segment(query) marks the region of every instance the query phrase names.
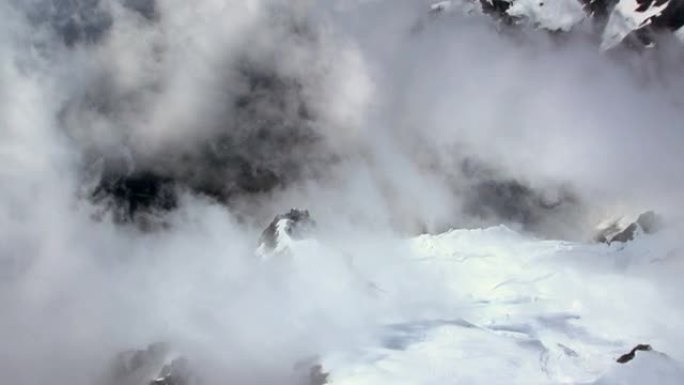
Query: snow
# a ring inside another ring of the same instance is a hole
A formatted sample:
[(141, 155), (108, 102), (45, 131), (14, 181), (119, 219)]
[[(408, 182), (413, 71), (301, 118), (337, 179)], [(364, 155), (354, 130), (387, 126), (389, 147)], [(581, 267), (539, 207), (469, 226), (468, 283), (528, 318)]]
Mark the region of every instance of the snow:
[(603, 377), (592, 384), (597, 385), (640, 385), (646, 384), (669, 385), (681, 385), (684, 378), (684, 369), (681, 365), (670, 358), (662, 354), (651, 352), (644, 352), (634, 360), (623, 366), (617, 365), (613, 365)]
[[(506, 12), (511, 16), (520, 18), (537, 28), (553, 31), (561, 31), (568, 32), (588, 17), (580, 1), (576, 0), (508, 0), (510, 7)], [(602, 33), (600, 49), (604, 51), (613, 48), (622, 42), (626, 36), (632, 32), (648, 25), (650, 18), (660, 15), (670, 4), (669, 0), (656, 5), (655, 1), (646, 9), (642, 12), (637, 12), (639, 5), (636, 0), (619, 0), (610, 13), (609, 19)], [(460, 9), (463, 14), (468, 13), (472, 10), (474, 2), (470, 0), (446, 0), (433, 3), (430, 7), (431, 12), (453, 12)], [(674, 32), (680, 40), (684, 40), (684, 27)]]
[(636, 10), (639, 6), (636, 0), (620, 0), (613, 10), (610, 16), (602, 37), (601, 49), (606, 50), (614, 47), (618, 44), (631, 32), (647, 25), (650, 18), (659, 15), (669, 5), (670, 1), (665, 1), (658, 6), (655, 2), (647, 9), (643, 12), (637, 12)]
[[(379, 319), (381, 332), (373, 342), (349, 351), (328, 352), (323, 358), (323, 367), (330, 372), (330, 383), (340, 385), (386, 384), (612, 384), (680, 384), (683, 372), (675, 357), (681, 354), (681, 338), (677, 322), (683, 315), (669, 296), (663, 295), (657, 282), (649, 278), (648, 272), (667, 270), (663, 257), (677, 251), (662, 246), (665, 238), (645, 235), (630, 244), (610, 245), (541, 240), (518, 233), (504, 226), (485, 229), (454, 230), (438, 235), (423, 235), (405, 241), (404, 248), (410, 252), (395, 254), (408, 267), (404, 272), (416, 271), (414, 290), (436, 284), (444, 289), (442, 297), (434, 300), (432, 312), (423, 308)], [(329, 295), (359, 284), (364, 279), (350, 280), (344, 270), (353, 271), (356, 277), (366, 276), (363, 265), (352, 267), (353, 259), (331, 251), (316, 240), (292, 241), (290, 245), (293, 258), (303, 262), (317, 260), (318, 268), (345, 282), (337, 287), (324, 289)], [(401, 304), (402, 297), (380, 279), (368, 278), (380, 294), (373, 301)], [(654, 352), (639, 352), (634, 360), (622, 366), (614, 361), (639, 343), (653, 344)], [(332, 261), (321, 261), (321, 255), (331, 255)], [(392, 272), (395, 279), (412, 279)]]

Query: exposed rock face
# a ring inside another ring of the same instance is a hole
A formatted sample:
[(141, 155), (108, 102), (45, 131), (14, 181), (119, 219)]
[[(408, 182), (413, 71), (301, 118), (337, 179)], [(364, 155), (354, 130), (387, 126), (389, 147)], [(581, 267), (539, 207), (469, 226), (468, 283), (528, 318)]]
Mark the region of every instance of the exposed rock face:
[(619, 363), (624, 364), (630, 361), (635, 358), (637, 350), (638, 351), (652, 351), (652, 347), (650, 345), (644, 344), (639, 344), (630, 351), (630, 352), (623, 355), (619, 357), (616, 361)]
[(640, 214), (636, 221), (631, 223), (623, 228), (616, 222), (614, 222), (599, 232), (595, 238), (597, 242), (610, 244), (614, 242), (624, 243), (634, 240), (639, 233), (650, 234), (657, 232), (662, 226), (660, 218), (652, 211), (651, 211)]
[(513, 24), (514, 18), (508, 13), (509, 7), (510, 9), (512, 3), (510, 1), (502, 0), (480, 0), (480, 4), (482, 8), (483, 13), (490, 15), (496, 19), (501, 21), (507, 24)]
[(619, 0), (581, 0), (585, 10), (587, 12), (588, 16), (592, 18), (596, 21), (601, 21), (607, 19), (613, 7), (617, 4)]
[(312, 219), (308, 210), (291, 209), (288, 213), (277, 215), (261, 235), (259, 249), (264, 252), (274, 251), (286, 246), (283, 244), (288, 239), (300, 239), (306, 235), (315, 225), (315, 221)]

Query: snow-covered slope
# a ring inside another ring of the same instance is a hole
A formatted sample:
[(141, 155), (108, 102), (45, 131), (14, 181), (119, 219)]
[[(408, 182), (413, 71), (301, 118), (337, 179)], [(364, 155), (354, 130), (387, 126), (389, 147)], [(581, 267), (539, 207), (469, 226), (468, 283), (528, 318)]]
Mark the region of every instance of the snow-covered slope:
[[(632, 243), (608, 246), (537, 240), (517, 233), (503, 226), (480, 230), (455, 230), (439, 235), (423, 235), (410, 240), (406, 246), (411, 252), (403, 262), (422, 275), (414, 277), (419, 280), (428, 276), (446, 287), (444, 302), (432, 308), (405, 314), (402, 319), (393, 318), (382, 325), (381, 337), (374, 343), (346, 352), (333, 352), (324, 357), (323, 366), (330, 374), (329, 383), (342, 385), (401, 384), (679, 384), (684, 373), (679, 360), (681, 337), (677, 320), (681, 319), (681, 312), (659, 288), (658, 283), (647, 279), (649, 271), (665, 269), (676, 251), (654, 246), (664, 241), (653, 236), (645, 236)], [(639, 342), (651, 344), (655, 351), (638, 353), (635, 359), (623, 365), (615, 361)], [(397, 301), (391, 289), (376, 281), (380, 291), (379, 301)]]

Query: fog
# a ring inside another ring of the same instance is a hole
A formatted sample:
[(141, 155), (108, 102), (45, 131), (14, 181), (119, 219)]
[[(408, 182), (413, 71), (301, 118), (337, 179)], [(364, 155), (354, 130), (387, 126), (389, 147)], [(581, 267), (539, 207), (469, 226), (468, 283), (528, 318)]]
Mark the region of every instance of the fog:
[[(332, 1), (328, 2), (260, 0), (134, 1), (112, 0), (0, 0), (0, 245), (0, 374), (7, 384), (95, 384), (116, 353), (165, 340), (189, 357), (207, 383), (301, 383), (292, 367), (299, 361), (375, 339), (378, 325), (406, 312), (426, 312), (443, 307), (442, 286), (428, 274), (393, 265), (397, 255), (410, 252), (397, 240), (456, 227), (480, 227), (502, 223), (540, 238), (589, 239), (596, 223), (609, 217), (654, 210), (675, 223), (681, 215), (683, 151), (681, 45), (664, 37), (658, 49), (642, 51), (621, 47), (601, 54), (598, 39), (588, 22), (561, 36), (534, 29), (501, 26), (484, 15), (428, 14), (429, 2), (402, 0)], [(317, 236), (331, 246), (303, 249), (304, 262), (263, 265), (254, 253), (260, 234), (274, 216), (295, 207), (308, 209), (317, 222)], [(160, 175), (174, 182), (174, 209), (119, 213), (121, 202), (108, 196), (94, 200), (100, 181), (141, 173)], [(350, 254), (363, 276), (382, 290), (360, 283), (358, 273), (345, 269), (345, 255)]]

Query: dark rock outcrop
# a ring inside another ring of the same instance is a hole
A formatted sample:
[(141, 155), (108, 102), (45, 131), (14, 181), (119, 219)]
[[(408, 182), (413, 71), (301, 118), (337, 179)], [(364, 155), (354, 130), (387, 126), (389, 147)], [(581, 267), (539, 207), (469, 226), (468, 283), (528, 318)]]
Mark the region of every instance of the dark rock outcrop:
[(646, 344), (639, 344), (630, 351), (630, 352), (623, 355), (619, 357), (616, 361), (617, 362), (621, 364), (624, 364), (634, 359), (637, 351), (652, 351), (652, 347), (650, 345)]
[(640, 214), (636, 221), (631, 223), (624, 228), (620, 228), (619, 224), (615, 222), (603, 229), (596, 235), (595, 240), (596, 242), (609, 244), (616, 242), (625, 243), (634, 240), (638, 233), (642, 232), (645, 234), (652, 234), (658, 231), (662, 227), (661, 219), (652, 211), (651, 211)]
[(510, 15), (508, 11), (512, 3), (511, 1), (501, 0), (480, 0), (481, 5), (483, 13), (489, 15), (495, 19), (507, 25), (514, 24), (515, 18)]
[(662, 12), (647, 19), (635, 30), (628, 35), (624, 41), (631, 46), (644, 47), (650, 47), (654, 45), (661, 35), (666, 35), (671, 32), (676, 31), (684, 25), (684, 2), (673, 0), (668, 2), (668, 0), (637, 0), (637, 7), (634, 12), (641, 13), (646, 12), (652, 7), (661, 6), (666, 3), (666, 6)]
[(263, 232), (259, 240), (260, 246), (267, 250), (274, 250), (278, 245), (279, 236), (281, 232), (294, 239), (300, 239), (306, 235), (315, 225), (315, 221), (312, 219), (308, 210), (291, 209), (289, 212), (275, 216), (267, 228)]
[(580, 0), (581, 4), (583, 5), (587, 15), (596, 21), (605, 21), (610, 14), (610, 12), (619, 0)]

